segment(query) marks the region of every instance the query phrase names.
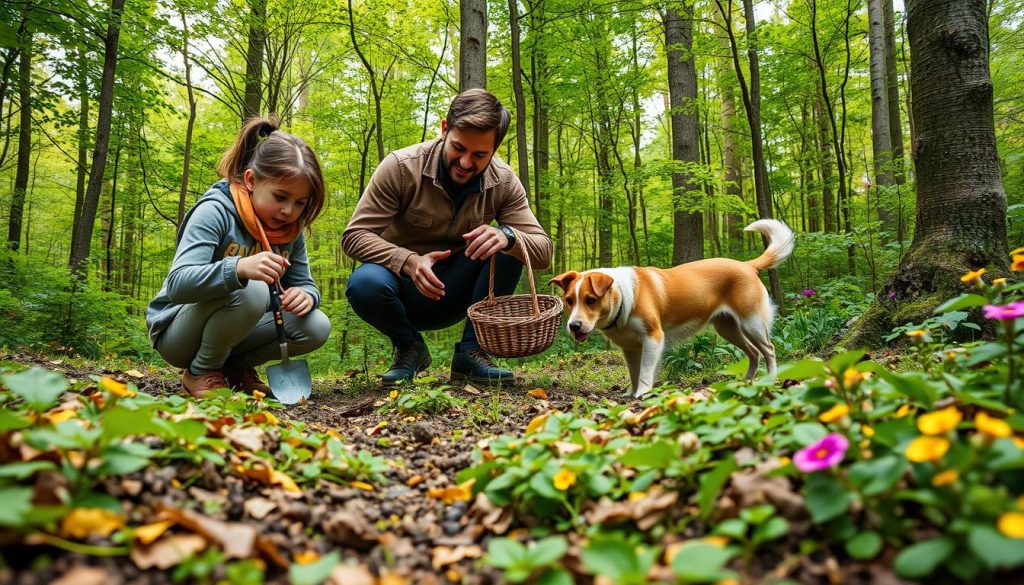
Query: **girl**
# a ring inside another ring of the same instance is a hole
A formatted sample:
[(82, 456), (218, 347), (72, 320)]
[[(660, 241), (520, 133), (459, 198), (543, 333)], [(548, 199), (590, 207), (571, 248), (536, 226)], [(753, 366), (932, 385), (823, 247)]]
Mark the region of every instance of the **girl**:
[(217, 171), (225, 179), (216, 183), (201, 197), (184, 218), (178, 232), (175, 257), (163, 287), (147, 308), (147, 327), (152, 344), (168, 363), (184, 369), (182, 381), (186, 392), (200, 399), (216, 388), (228, 387), (245, 392), (269, 392), (269, 387), (259, 380), (254, 367), (280, 356), (270, 304), (270, 288), (280, 282), (284, 323), (291, 355), (302, 355), (324, 345), (331, 329), (327, 316), (318, 309), (320, 294), (311, 276), (303, 233), (317, 217), (325, 204), (324, 182), (316, 156), (303, 140), (279, 130), (276, 118), (250, 118), (220, 163)]

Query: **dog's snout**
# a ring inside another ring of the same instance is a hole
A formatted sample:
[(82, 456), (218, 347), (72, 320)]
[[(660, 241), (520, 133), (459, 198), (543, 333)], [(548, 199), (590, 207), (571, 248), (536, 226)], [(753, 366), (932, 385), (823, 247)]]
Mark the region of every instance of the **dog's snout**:
[(570, 330), (571, 331), (575, 333), (576, 332), (580, 331), (582, 324), (580, 321), (571, 321), (568, 326)]

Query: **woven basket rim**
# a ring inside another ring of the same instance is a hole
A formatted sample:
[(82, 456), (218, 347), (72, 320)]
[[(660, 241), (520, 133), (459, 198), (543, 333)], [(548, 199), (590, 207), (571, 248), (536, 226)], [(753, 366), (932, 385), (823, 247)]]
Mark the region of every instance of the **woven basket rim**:
[(540, 315), (534, 315), (530, 309), (525, 315), (507, 316), (488, 315), (488, 308), (523, 300), (532, 301), (533, 295), (527, 294), (518, 294), (495, 297), (494, 302), (484, 299), (470, 306), (467, 311), (469, 317), (477, 324), (498, 324), (507, 325), (519, 323), (527, 323), (547, 320), (554, 316), (560, 316), (563, 309), (562, 298), (552, 295), (536, 294), (538, 305), (552, 303), (549, 307), (540, 306)]

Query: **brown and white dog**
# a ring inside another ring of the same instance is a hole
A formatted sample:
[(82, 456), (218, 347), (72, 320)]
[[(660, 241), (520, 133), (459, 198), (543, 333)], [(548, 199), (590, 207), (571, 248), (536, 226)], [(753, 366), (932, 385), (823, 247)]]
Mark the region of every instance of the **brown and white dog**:
[(577, 341), (583, 341), (597, 328), (623, 351), (636, 397), (641, 397), (652, 388), (665, 350), (692, 337), (711, 323), (720, 335), (744, 351), (750, 362), (745, 378), (752, 379), (757, 371), (759, 355), (764, 355), (769, 373), (776, 372), (776, 357), (770, 337), (775, 310), (768, 293), (758, 276), (759, 271), (777, 267), (792, 253), (795, 238), (793, 232), (781, 221), (765, 219), (751, 223), (744, 231), (761, 232), (770, 243), (762, 256), (746, 262), (725, 258), (699, 260), (667, 269), (640, 267), (599, 268), (582, 272), (570, 271), (549, 280), (563, 290), (566, 310), (569, 314), (567, 328)]

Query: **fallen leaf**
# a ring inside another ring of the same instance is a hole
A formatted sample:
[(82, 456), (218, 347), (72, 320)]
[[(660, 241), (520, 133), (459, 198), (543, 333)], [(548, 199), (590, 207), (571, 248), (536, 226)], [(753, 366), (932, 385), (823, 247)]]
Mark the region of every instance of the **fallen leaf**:
[(527, 426), (525, 433), (528, 434), (542, 428), (551, 414), (549, 411), (545, 413), (537, 416), (530, 421)]
[(166, 536), (149, 546), (134, 545), (130, 553), (130, 558), (139, 569), (144, 570), (154, 568), (165, 570), (180, 564), (188, 558), (204, 550), (207, 545), (207, 541), (204, 537), (197, 534), (177, 534)]
[(363, 372), (363, 370), (352, 368), (345, 370), (342, 376), (347, 378), (351, 378), (356, 376)]
[(480, 558), (483, 552), (480, 546), (476, 545), (460, 545), (455, 547), (441, 546), (434, 547), (432, 554), (432, 566), (434, 570), (439, 570), (444, 567), (458, 562), (467, 558)]
[(471, 516), (478, 519), (483, 526), (495, 534), (502, 535), (507, 531), (511, 524), (513, 518), (511, 508), (506, 508), (494, 505), (484, 492), (479, 492), (476, 497), (473, 505), (470, 511)]
[(463, 388), (464, 391), (470, 394), (475, 395), (482, 395), (483, 393), (477, 388), (471, 384), (466, 383)]
[(262, 462), (257, 462), (250, 467), (238, 466), (237, 470), (244, 476), (268, 485), (274, 485), (282, 487), (286, 491), (301, 494), (302, 490), (288, 474), (275, 470)]
[(280, 426), (280, 421), (275, 415), (268, 411), (263, 411), (248, 416), (244, 419), (249, 422), (253, 422), (257, 424), (270, 424), (276, 426)]
[(115, 581), (112, 576), (102, 569), (93, 567), (77, 566), (72, 568), (56, 580), (51, 582), (51, 585), (104, 585)]
[(91, 537), (107, 537), (113, 532), (125, 526), (123, 514), (100, 508), (75, 508), (63, 519), (60, 531), (62, 535), (82, 540)]
[(221, 429), (224, 437), (237, 446), (248, 451), (255, 452), (262, 450), (264, 446), (265, 433), (264, 429), (257, 427), (235, 427)]
[(168, 529), (174, 525), (174, 521), (170, 520), (164, 520), (140, 526), (134, 529), (134, 539), (144, 545), (149, 545), (165, 533)]
[(611, 433), (606, 430), (600, 430), (589, 427), (585, 427), (581, 429), (581, 433), (585, 440), (590, 443), (595, 445), (602, 446), (606, 444), (611, 438)]
[(377, 585), (408, 585), (408, 580), (404, 577), (396, 573), (393, 573), (386, 569), (382, 569), (379, 581), (378, 581)]
[(366, 433), (369, 436), (374, 436), (381, 433), (384, 428), (388, 425), (388, 421), (380, 421), (376, 426), (371, 429), (367, 430)]
[(377, 580), (366, 566), (358, 565), (354, 565), (340, 564), (333, 569), (330, 576), (327, 581), (327, 585), (376, 585)]
[(176, 522), (183, 527), (204, 537), (220, 546), (226, 557), (243, 559), (250, 558), (254, 555), (258, 529), (254, 525), (231, 522), (225, 522), (213, 519), (191, 511), (163, 505), (161, 509), (161, 515)]
[(471, 479), (457, 486), (451, 486), (443, 488), (432, 488), (428, 490), (428, 497), (439, 499), (450, 505), (456, 501), (469, 501), (472, 495), (472, 487), (476, 479)]
[(361, 512), (354, 510), (342, 510), (335, 513), (324, 522), (323, 530), (329, 540), (341, 545), (365, 551), (372, 549), (378, 543), (380, 535), (376, 528), (370, 524)]
[(635, 425), (643, 423), (660, 412), (661, 408), (658, 404), (647, 408), (637, 414), (629, 416), (625, 419), (625, 422), (630, 425)]
[(245, 513), (256, 520), (261, 520), (267, 516), (272, 511), (277, 508), (277, 504), (268, 499), (260, 497), (247, 498), (243, 506)]
[(144, 378), (144, 374), (139, 371), (135, 369), (132, 369), (125, 372), (126, 375), (136, 378)]
[(536, 388), (527, 392), (528, 396), (539, 399), (546, 400), (548, 399), (548, 395), (545, 389), (540, 388)]
[(320, 559), (319, 553), (309, 549), (299, 552), (293, 554), (293, 558), (295, 562), (301, 565), (306, 565), (314, 563)]
[(369, 492), (374, 492), (374, 487), (366, 482), (358, 481), (353, 481), (349, 482), (350, 486)]
[(425, 477), (421, 475), (414, 475), (405, 482), (408, 487), (414, 487), (426, 481)]
[(583, 446), (577, 443), (574, 443), (562, 441), (554, 442), (554, 445), (558, 451), (560, 455), (565, 455), (575, 453), (582, 450)]

